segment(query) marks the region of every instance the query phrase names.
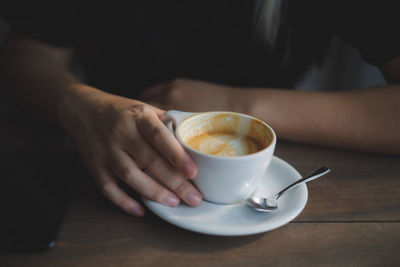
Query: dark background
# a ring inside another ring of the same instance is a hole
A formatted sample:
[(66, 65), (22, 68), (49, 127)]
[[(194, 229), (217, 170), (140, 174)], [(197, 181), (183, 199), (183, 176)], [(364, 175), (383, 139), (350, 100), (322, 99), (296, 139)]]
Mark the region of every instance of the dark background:
[[(332, 42), (331, 49), (322, 67), (312, 69), (300, 83), (295, 87), (302, 90), (343, 90), (383, 84), (386, 82), (376, 67), (363, 62), (357, 50), (343, 42), (338, 38), (334, 38)], [(9, 28), (6, 22), (0, 17), (0, 46), (5, 39)], [(0, 103), (3, 107), (3, 100)]]

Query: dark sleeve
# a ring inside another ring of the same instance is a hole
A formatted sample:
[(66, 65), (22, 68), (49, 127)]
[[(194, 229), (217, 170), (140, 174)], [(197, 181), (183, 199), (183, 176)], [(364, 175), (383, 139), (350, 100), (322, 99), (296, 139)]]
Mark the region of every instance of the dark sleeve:
[(51, 1), (37, 0), (33, 1), (29, 0), (5, 0), (0, 6), (0, 14), (7, 22), (10, 26), (12, 32), (27, 36), (54, 46), (65, 47), (69, 47), (73, 46), (73, 26), (74, 20), (73, 16), (72, 1)]
[(375, 1), (367, 0), (363, 1), (347, 0), (333, 0), (329, 1), (330, 11), (330, 25), (334, 33), (338, 34), (346, 41), (358, 48), (364, 60), (375, 65), (381, 65), (400, 55), (400, 40), (399, 36), (400, 16), (399, 12), (395, 5), (396, 1)]

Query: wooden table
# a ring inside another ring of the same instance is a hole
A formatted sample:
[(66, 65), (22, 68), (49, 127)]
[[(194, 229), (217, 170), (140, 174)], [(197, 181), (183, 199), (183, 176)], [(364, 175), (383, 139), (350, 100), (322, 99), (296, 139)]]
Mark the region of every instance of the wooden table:
[[(245, 237), (223, 237), (203, 235), (184, 230), (167, 223), (148, 211), (142, 219), (127, 215), (115, 208), (98, 193), (89, 177), (82, 172), (75, 179), (72, 200), (67, 212), (56, 247), (48, 252), (33, 254), (0, 254), (0, 266), (192, 266), (301, 266), (400, 266), (400, 157), (354, 152), (280, 141), (276, 149), (276, 155), (290, 163), (302, 174), (322, 165), (329, 166), (332, 170), (331, 174), (308, 185), (309, 193), (308, 202), (303, 212), (289, 224), (270, 232)], [(35, 148), (41, 143), (51, 147), (53, 140), (46, 139), (41, 135), (20, 140), (21, 130), (25, 125), (0, 133), (4, 144), (8, 148)], [(13, 124), (11, 120), (0, 118), (2, 124)]]

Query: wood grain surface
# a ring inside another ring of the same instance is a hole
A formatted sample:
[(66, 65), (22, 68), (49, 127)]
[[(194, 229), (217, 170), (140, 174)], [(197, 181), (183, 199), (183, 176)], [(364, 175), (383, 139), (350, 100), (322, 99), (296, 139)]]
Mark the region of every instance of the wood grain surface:
[[(325, 177), (308, 184), (309, 198), (304, 211), (290, 223), (273, 231), (261, 234), (241, 237), (223, 237), (204, 235), (187, 231), (166, 223), (148, 210), (143, 218), (137, 218), (124, 214), (103, 198), (96, 188), (90, 176), (80, 164), (76, 164), (74, 174), (70, 176), (74, 181), (71, 200), (56, 247), (48, 252), (32, 254), (0, 254), (0, 266), (184, 266), (378, 266), (400, 266), (400, 157), (356, 152), (281, 141), (277, 143), (276, 155), (294, 166), (300, 173), (305, 174), (319, 166), (326, 165), (333, 171)], [(20, 133), (27, 126), (19, 126), (0, 134), (6, 149), (18, 148), (38, 149), (39, 143), (44, 141), (47, 150), (59, 141), (54, 138), (47, 142), (42, 135), (31, 134), (27, 137)], [(12, 120), (7, 122), (0, 115), (0, 122), (12, 124)], [(60, 140), (65, 141), (61, 134)]]

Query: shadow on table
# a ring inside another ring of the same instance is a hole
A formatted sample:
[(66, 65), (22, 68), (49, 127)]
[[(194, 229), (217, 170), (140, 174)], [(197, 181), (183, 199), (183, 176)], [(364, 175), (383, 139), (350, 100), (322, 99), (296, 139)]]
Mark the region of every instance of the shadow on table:
[[(158, 218), (151, 218), (157, 215), (155, 215), (149, 212), (146, 216), (146, 219), (154, 229), (146, 232), (148, 239), (141, 243), (139, 250), (143, 250), (155, 248), (168, 251), (203, 254), (232, 249), (238, 247), (242, 247), (247, 244), (252, 243), (263, 237), (266, 234), (258, 234), (254, 235), (233, 237), (225, 236), (219, 236), (207, 235), (188, 231), (169, 224), (163, 221), (154, 223), (157, 220), (162, 220)], [(157, 240), (157, 242), (153, 242), (150, 240)]]

